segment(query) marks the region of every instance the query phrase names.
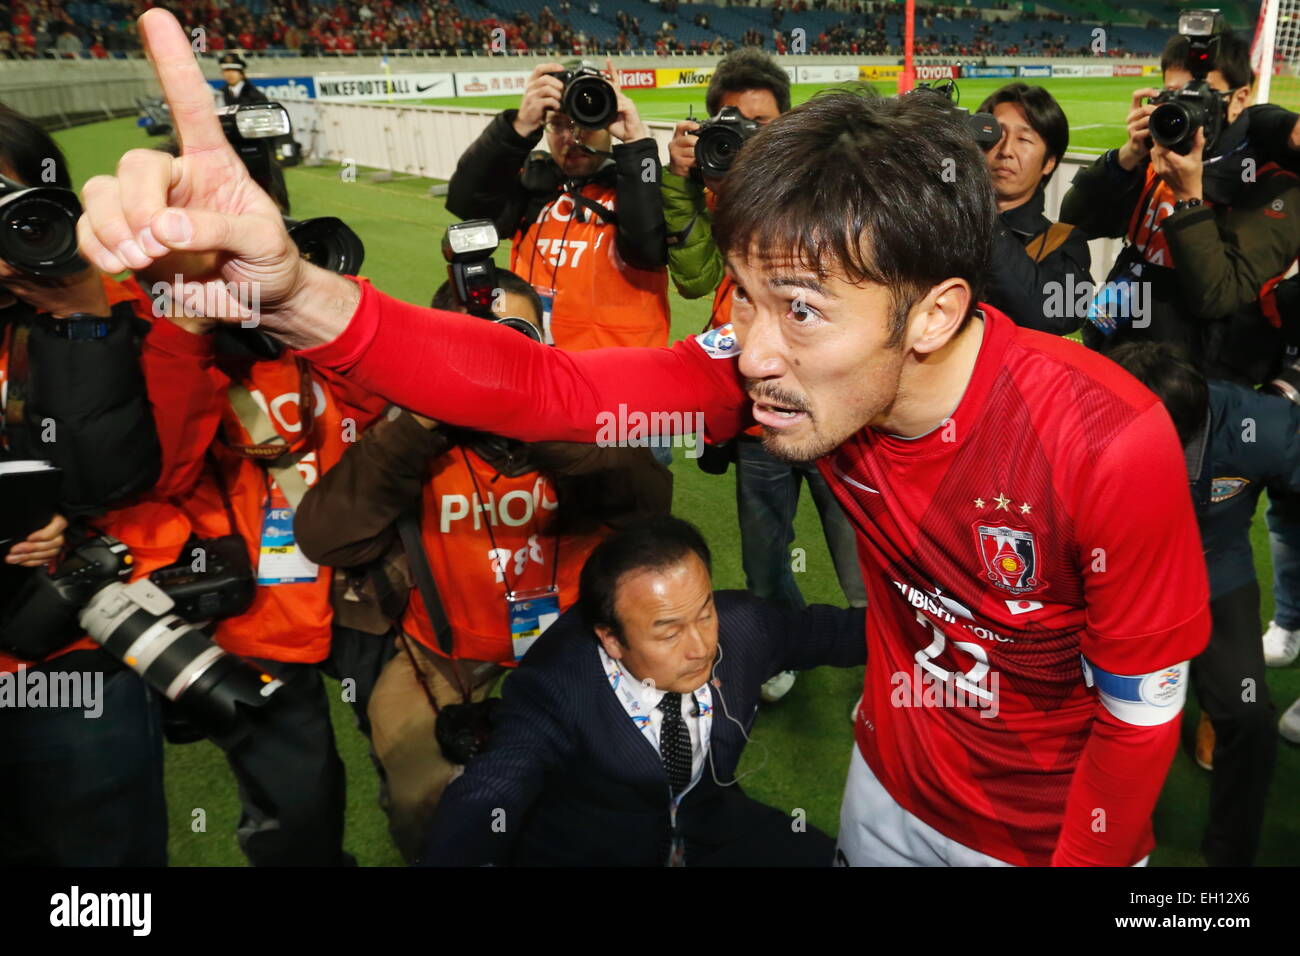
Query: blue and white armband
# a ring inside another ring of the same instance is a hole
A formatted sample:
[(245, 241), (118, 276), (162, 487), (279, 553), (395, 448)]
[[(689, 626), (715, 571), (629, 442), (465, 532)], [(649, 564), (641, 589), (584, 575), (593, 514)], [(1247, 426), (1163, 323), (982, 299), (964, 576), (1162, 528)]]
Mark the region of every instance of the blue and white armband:
[(1085, 658), (1081, 658), (1085, 682), (1088, 687), (1096, 686), (1102, 703), (1111, 714), (1120, 720), (1136, 726), (1150, 727), (1167, 723), (1179, 715), (1185, 702), (1189, 672), (1189, 660), (1145, 674), (1133, 676), (1116, 675), (1090, 664)]

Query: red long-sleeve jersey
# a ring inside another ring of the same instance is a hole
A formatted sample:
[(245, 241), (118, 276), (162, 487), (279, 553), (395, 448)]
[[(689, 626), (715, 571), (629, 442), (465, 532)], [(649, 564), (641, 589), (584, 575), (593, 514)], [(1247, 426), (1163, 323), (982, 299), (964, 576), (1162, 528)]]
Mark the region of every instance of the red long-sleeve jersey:
[[(1174, 750), (1177, 707), (1143, 725), (1116, 717), (1085, 680), (1081, 658), (1102, 673), (1142, 678), (1143, 700), (1169, 703), (1180, 676), (1175, 666), (1200, 652), (1209, 635), (1208, 587), (1180, 446), (1169, 418), (1155, 397), (1115, 365), (1077, 345), (1018, 327), (986, 306), (984, 336), (969, 384), (947, 427), (907, 441), (867, 428), (817, 463), (857, 530), (868, 596), (868, 664), (855, 736), (862, 755), (898, 803), (945, 835), (980, 852), (1017, 864), (1133, 864), (1152, 847), (1150, 816)], [(729, 439), (751, 421), (733, 347), (718, 331), (662, 349), (624, 349), (569, 354), (536, 345), (490, 323), (398, 303), (365, 284), (358, 312), (339, 339), (301, 354), (427, 416), (525, 439), (593, 440), (611, 412), (703, 413), (710, 439)]]

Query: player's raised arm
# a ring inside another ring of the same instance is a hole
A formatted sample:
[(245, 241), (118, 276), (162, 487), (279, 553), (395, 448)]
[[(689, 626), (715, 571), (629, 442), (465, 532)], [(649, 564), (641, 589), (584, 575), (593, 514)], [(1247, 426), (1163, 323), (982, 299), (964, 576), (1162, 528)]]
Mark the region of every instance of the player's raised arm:
[[(147, 11), (139, 20), (140, 33), (173, 118), (180, 147), (178, 158), (148, 149), (128, 151), (119, 162), (117, 177), (95, 176), (83, 188), (84, 212), (77, 229), (81, 252), (106, 272), (142, 269), (173, 250), (214, 254), (204, 260), (203, 274), (186, 275), (187, 279), (208, 283), (209, 300), (232, 321), (247, 320), (254, 310), (283, 311), (322, 272), (302, 262), (273, 201), (257, 186), (225, 138), (213, 106), (212, 97), (185, 33), (171, 12), (158, 8)], [(333, 297), (356, 299), (355, 291), (343, 280), (335, 279)], [(348, 312), (336, 321), (335, 334), (345, 324)]]
[[(176, 159), (153, 150), (133, 150), (122, 157), (116, 177), (98, 176), (87, 183), (78, 231), (82, 252), (108, 272), (145, 268), (173, 250), (207, 254), (200, 272), (183, 278), (204, 283), (217, 317), (227, 322), (251, 321), (316, 362), (339, 371), (397, 403), (436, 419), (526, 439), (596, 439), (604, 421), (634, 412), (705, 412), (712, 436), (726, 437), (738, 430), (747, 405), (732, 361), (713, 361), (692, 342), (673, 349), (625, 349), (579, 357), (540, 347), (484, 322), (398, 302), (358, 282), (302, 261), (273, 202), (258, 186), (226, 140), (189, 40), (172, 13), (157, 7), (139, 18), (140, 33), (174, 120), (181, 149)], [(694, 419), (673, 430), (695, 430)]]

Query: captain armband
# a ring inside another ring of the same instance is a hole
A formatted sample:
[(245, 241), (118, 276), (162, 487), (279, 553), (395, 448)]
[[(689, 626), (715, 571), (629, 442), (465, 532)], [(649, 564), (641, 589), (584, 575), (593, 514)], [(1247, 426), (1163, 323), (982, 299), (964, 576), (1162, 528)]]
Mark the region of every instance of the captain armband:
[(1167, 723), (1178, 716), (1185, 702), (1189, 672), (1189, 661), (1161, 668), (1150, 673), (1133, 676), (1116, 675), (1090, 664), (1085, 658), (1081, 658), (1086, 686), (1097, 688), (1102, 703), (1111, 714), (1120, 720), (1136, 726), (1151, 727)]

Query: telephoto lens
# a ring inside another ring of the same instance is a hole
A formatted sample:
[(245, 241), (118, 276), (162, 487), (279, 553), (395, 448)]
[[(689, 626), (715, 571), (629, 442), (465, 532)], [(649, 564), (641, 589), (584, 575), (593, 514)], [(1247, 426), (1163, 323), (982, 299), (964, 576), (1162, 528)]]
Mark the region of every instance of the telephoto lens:
[(167, 594), (147, 578), (124, 584), (116, 580), (95, 593), (80, 613), (79, 620), (88, 635), (114, 657), (122, 661), (170, 701), (178, 705), (189, 720), (219, 745), (228, 749), (237, 745), (252, 730), (250, 716), (270, 703), (282, 683), (219, 647), (201, 629), (173, 614), (174, 604)]
[(87, 267), (77, 253), (76, 224), (83, 210), (74, 191), (55, 187), (26, 187), (0, 175), (0, 258), (14, 268), (29, 275), (41, 277), (59, 277), (73, 274)]

